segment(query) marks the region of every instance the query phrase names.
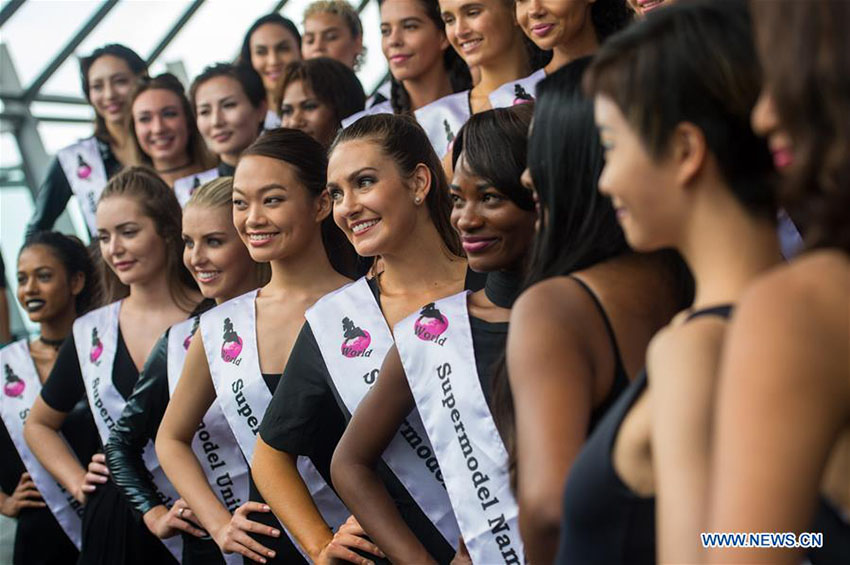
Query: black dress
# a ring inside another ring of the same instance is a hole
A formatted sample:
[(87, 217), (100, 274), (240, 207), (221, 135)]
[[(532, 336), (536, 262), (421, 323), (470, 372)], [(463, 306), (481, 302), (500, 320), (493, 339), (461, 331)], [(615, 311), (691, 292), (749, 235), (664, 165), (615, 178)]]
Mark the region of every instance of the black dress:
[[(279, 451), (311, 457), (316, 467), (330, 486), (330, 461), (337, 444), (351, 415), (337, 394), (310, 324), (306, 321), (296, 341), (279, 385), (262, 421), (259, 433), (264, 442)], [(441, 563), (448, 563), (456, 553), (382, 460), (376, 468), (403, 519), (430, 554)], [(474, 290), (480, 289), (483, 282), (482, 277), (467, 277), (467, 286), (478, 286)], [(369, 287), (380, 305), (379, 289), (374, 280), (369, 280)]]
[[(119, 563), (129, 565), (164, 564), (176, 562), (161, 541), (150, 533), (137, 512), (110, 479), (88, 497), (83, 518), (82, 545), (79, 563), (87, 565), (111, 565)], [(69, 412), (77, 402), (86, 398), (82, 374), (77, 356), (74, 338), (72, 334), (62, 346), (53, 369), (41, 392), (42, 397), (49, 407), (62, 412)], [(113, 384), (124, 399), (130, 396), (138, 378), (138, 372), (125, 344), (119, 327), (116, 353), (112, 371)]]
[[(168, 331), (154, 346), (119, 419), (112, 430), (104, 451), (113, 481), (129, 502), (142, 516), (161, 502), (145, 468), (142, 453), (149, 441), (154, 441), (160, 424), (170, 399), (167, 368), (168, 336)], [(199, 538), (189, 534), (181, 533), (183, 544), (183, 564), (224, 564), (218, 545), (208, 536)], [(204, 300), (192, 315), (197, 315), (216, 305), (212, 300)]]
[[(23, 508), (17, 518), (13, 563), (17, 565), (31, 565), (42, 564), (62, 565), (75, 562), (78, 556), (78, 550), (67, 536), (48, 508)], [(80, 462), (88, 462), (97, 450), (99, 445), (96, 427), (86, 402), (81, 400), (71, 410), (60, 430)], [(11, 495), (18, 483), (21, 475), (26, 470), (4, 424), (0, 420), (0, 486), (5, 494)]]

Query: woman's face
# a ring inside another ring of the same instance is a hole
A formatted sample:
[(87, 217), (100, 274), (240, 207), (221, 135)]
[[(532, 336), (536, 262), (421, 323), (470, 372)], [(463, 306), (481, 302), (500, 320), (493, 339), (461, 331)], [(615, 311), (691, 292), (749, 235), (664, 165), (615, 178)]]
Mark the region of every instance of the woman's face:
[(362, 37), (354, 37), (350, 29), (341, 16), (329, 13), (315, 13), (304, 21), (304, 32), (302, 38), (302, 54), (304, 59), (311, 59), (321, 57), (329, 57), (338, 61), (353, 69), (355, 65), (357, 56), (362, 52)]
[(391, 71), (396, 80), (401, 81), (419, 78), (436, 65), (443, 65), (443, 53), (449, 45), (446, 36), (427, 15), (423, 6), (421, 0), (385, 0), (381, 6), (381, 20), (382, 50)]
[(515, 40), (515, 22), (514, 15), (504, 0), (440, 0), (440, 7), (447, 37), (452, 46), (470, 67), (482, 65), (486, 66), (498, 64), (499, 58), (512, 47)]
[(299, 80), (289, 84), (283, 94), (283, 99), (281, 103), (281, 123), (282, 127), (297, 129), (309, 135), (325, 147), (330, 145), (339, 127), (339, 123), (332, 108), (327, 104), (318, 99), (313, 92), (304, 82)]
[(635, 12), (638, 17), (645, 17), (647, 13), (666, 4), (671, 4), (674, 0), (627, 0), (629, 7)]
[(297, 41), (293, 34), (281, 25), (274, 23), (267, 23), (258, 27), (252, 34), (249, 43), (251, 58), (251, 64), (261, 77), (265, 88), (267, 92), (273, 92), (287, 63), (301, 59)]
[(150, 89), (141, 93), (133, 103), (132, 114), (137, 139), (142, 151), (150, 157), (156, 168), (158, 163), (173, 165), (186, 162), (188, 158), (187, 146), (189, 139), (188, 124), (182, 103), (177, 94), (169, 90), (161, 89)]
[[(415, 232), (415, 228), (420, 219), (431, 178), (430, 173), (425, 165), (419, 165), (411, 179), (404, 178), (394, 160), (384, 154), (376, 142), (368, 140), (352, 140), (338, 145), (330, 156), (328, 168), (328, 193), (333, 202), (333, 214), (335, 222), (351, 242), (358, 254), (367, 257), (390, 253), (404, 246), (409, 234)], [(414, 201), (418, 196), (419, 204)]]
[(773, 96), (768, 88), (764, 88), (761, 93), (752, 111), (751, 118), (751, 124), (755, 133), (760, 136), (766, 138), (776, 168), (781, 172), (793, 163), (793, 145), (790, 135), (782, 128), (776, 108)]
[(62, 263), (47, 246), (37, 244), (25, 248), (21, 253), (18, 260), (17, 281), (17, 299), (27, 313), (30, 320), (35, 323), (45, 322), (61, 317), (74, 310), (74, 299), (83, 289), (85, 282), (84, 276), (80, 273), (70, 276)]
[(241, 159), (234, 175), (233, 206), (233, 223), (243, 243), (255, 262), (268, 262), (296, 256), (308, 249), (315, 239), (320, 237), (321, 222), (330, 213), (330, 201), (324, 193), (318, 196), (312, 195), (298, 178), (297, 172), (292, 165), (276, 159), (261, 156), (249, 155)]
[(470, 268), (477, 272), (518, 269), (530, 246), (534, 233), (536, 213), (522, 209), (485, 179), (468, 170), (463, 152), (460, 154), (449, 189), (452, 203), (451, 223), (460, 236), (462, 245), (467, 256)]
[(605, 164), (599, 180), (599, 190), (611, 198), (619, 222), (631, 247), (639, 251), (649, 251), (672, 245), (678, 239), (677, 234), (683, 213), (682, 191), (677, 190), (676, 170), (670, 157), (655, 159), (650, 155), (639, 137), (614, 101), (606, 96), (600, 95), (595, 98), (595, 118), (605, 155)]
[(134, 197), (114, 195), (100, 201), (97, 206), (96, 219), (98, 230), (97, 236), (101, 253), (104, 260), (123, 285), (147, 284), (161, 276), (165, 276), (167, 261), (166, 241), (157, 233), (154, 221), (143, 213), (140, 205)]
[(591, 6), (594, 0), (516, 0), (515, 7), (517, 21), (525, 34), (542, 50), (550, 50), (559, 45), (567, 45), (572, 40), (581, 36), (588, 26), (592, 27), (591, 12)]
[(249, 290), (256, 271), (255, 264), (234, 227), (231, 205), (211, 207), (200, 204), (193, 204), (184, 209), (182, 221), (184, 247), (183, 258), (184, 264), (195, 279), (203, 295), (207, 298), (226, 300)]
[(226, 76), (218, 76), (206, 81), (197, 88), (195, 95), (195, 104), (198, 128), (210, 150), (215, 154), (229, 157), (229, 161), (235, 162), (238, 155), (256, 139), (261, 124), (265, 116), (265, 103), (255, 108), (251, 103), (241, 85), (236, 79)]
[(103, 55), (94, 61), (88, 71), (89, 89), (88, 93), (90, 101), (97, 114), (106, 121), (116, 124), (123, 124), (124, 113), (134, 82), (137, 77), (124, 59), (111, 55)]

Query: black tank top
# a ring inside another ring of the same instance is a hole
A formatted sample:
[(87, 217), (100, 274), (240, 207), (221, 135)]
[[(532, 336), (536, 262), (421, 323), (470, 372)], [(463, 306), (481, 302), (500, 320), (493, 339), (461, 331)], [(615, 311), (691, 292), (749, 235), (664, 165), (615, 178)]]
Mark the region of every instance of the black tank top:
[[(613, 465), (612, 452), (619, 429), (626, 416), (647, 385), (647, 373), (643, 370), (603, 417), (573, 463), (565, 488), (561, 536), (557, 564), (652, 564), (656, 563), (655, 530), (655, 496), (644, 497), (632, 491), (620, 478)], [(702, 316), (719, 316), (728, 319), (732, 308), (729, 304), (696, 311), (689, 315), (686, 322)]]

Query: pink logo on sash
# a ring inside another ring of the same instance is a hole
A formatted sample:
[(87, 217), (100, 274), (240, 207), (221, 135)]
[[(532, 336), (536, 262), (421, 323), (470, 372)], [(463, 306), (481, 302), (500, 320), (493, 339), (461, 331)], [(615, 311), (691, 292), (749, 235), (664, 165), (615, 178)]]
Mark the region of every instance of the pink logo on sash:
[(358, 327), (346, 316), (342, 321), (344, 333), (344, 340), (341, 347), (341, 351), (344, 356), (350, 358), (365, 356), (369, 356), (372, 350), (367, 351), (371, 341), (370, 333)]
[(78, 154), (78, 161), (77, 174), (78, 178), (83, 179), (88, 179), (91, 174), (92, 170), (89, 164), (83, 158), (82, 154)]
[(22, 395), (26, 387), (25, 383), (16, 375), (8, 364), (5, 364), (4, 368), (5, 374), (5, 381), (3, 389), (6, 395), (14, 398)]
[(447, 330), (449, 324), (447, 318), (436, 308), (433, 302), (426, 305), (421, 309), (420, 314), (414, 325), (414, 333), (420, 340), (427, 341), (437, 341), (440, 336)]
[(98, 338), (97, 328), (93, 328), (92, 333), (92, 348), (90, 352), (90, 361), (93, 363), (98, 364), (98, 361), (103, 351), (103, 345), (99, 337)]
[(513, 101), (512, 105), (516, 105), (528, 103), (533, 101), (533, 97), (519, 84), (515, 84), (514, 89), (514, 93), (515, 97)]
[(195, 317), (193, 321), (192, 327), (188, 336), (184, 339), (183, 346), (184, 350), (188, 350), (191, 344), (191, 341), (193, 336), (197, 330), (199, 325), (199, 317)]
[(234, 329), (230, 317), (224, 319), (223, 343), (221, 349), (221, 356), (224, 361), (236, 363), (242, 349), (243, 342)]
[(197, 189), (201, 186), (201, 183), (199, 177), (195, 176), (191, 187), (189, 191), (189, 195), (192, 196)]

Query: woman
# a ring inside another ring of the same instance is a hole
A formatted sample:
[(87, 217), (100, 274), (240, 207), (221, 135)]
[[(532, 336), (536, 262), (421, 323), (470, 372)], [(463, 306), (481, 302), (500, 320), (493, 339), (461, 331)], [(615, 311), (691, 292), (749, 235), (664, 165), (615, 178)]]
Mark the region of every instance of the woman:
[(277, 110), (280, 100), (274, 96), (285, 65), (301, 59), (301, 35), (292, 21), (275, 12), (258, 18), (247, 31), (244, 37), (238, 62), (252, 67), (261, 77), (266, 93), (266, 99), (268, 110), (264, 124), (266, 130), (275, 129), (281, 125)]
[(132, 160), (130, 136), (124, 117), (130, 95), (136, 81), (147, 74), (147, 63), (132, 50), (120, 44), (109, 44), (95, 50), (90, 56), (79, 59), (83, 94), (95, 111), (95, 132), (93, 136), (59, 151), (38, 191), (33, 215), (27, 228), (28, 235), (36, 231), (51, 229), (72, 195), (76, 196), (91, 237), (96, 234), (95, 212), (98, 199), (107, 181)]
[(305, 60), (321, 57), (329, 57), (342, 63), (353, 70), (358, 70), (365, 55), (362, 24), (355, 8), (345, 0), (319, 0), (309, 4), (304, 13), (304, 32), (302, 44), (302, 55)]
[(506, 0), (485, 0), (473, 2), (469, 0), (440, 0), (440, 7), (448, 41), (469, 67), (478, 67), (482, 78), (472, 89), (447, 96), (418, 109), (415, 113), (417, 120), (426, 131), (438, 156), (445, 156), (456, 133), (470, 115), (492, 108), (505, 105), (491, 102), (490, 95), (505, 83), (525, 77), (532, 70), (525, 38), (515, 21), (513, 2)]
[[(169, 508), (162, 503), (144, 465), (143, 450), (148, 443), (154, 440), (171, 394), (178, 381), (187, 349), (198, 326), (198, 316), (170, 327), (155, 346), (118, 422), (112, 430), (105, 454), (114, 482), (140, 514), (151, 533), (162, 539), (184, 532), (192, 535), (183, 535), (183, 563), (223, 563), (221, 552), (209, 536), (199, 542), (195, 536), (207, 535), (196, 527), (197, 520), (185, 504), (178, 503)], [(249, 291), (268, 281), (268, 267), (253, 262), (232, 223), (232, 178), (222, 177), (202, 186), (193, 194), (183, 213), (183, 263), (192, 274), (208, 304), (207, 308)], [(248, 496), (248, 468), (218, 404), (213, 404), (197, 430), (192, 447), (204, 463), (206, 479), (221, 501), (235, 510)]]
[(593, 54), (601, 42), (627, 25), (632, 18), (625, 0), (517, 0), (515, 4), (517, 22), (529, 39), (539, 48), (544, 51), (552, 51), (552, 57), (548, 64), (539, 71), (539, 78), (550, 75), (556, 70), (577, 59)]
[[(139, 523), (133, 509), (109, 480), (103, 454), (95, 455), (87, 472), (73, 457), (57, 432), (75, 404), (85, 396), (89, 401), (101, 441), (105, 444), (137, 380), (139, 371), (155, 342), (167, 328), (186, 318), (201, 299), (181, 260), (180, 208), (172, 190), (157, 176), (145, 168), (131, 167), (114, 177), (104, 190), (97, 208), (98, 237), (102, 258), (100, 265), (108, 305), (77, 319), (72, 334), (61, 347), (57, 360), (25, 426), (25, 437), (36, 458), (77, 501), (85, 504), (80, 562), (93, 564), (174, 562), (168, 551), (179, 558), (180, 550), (175, 543), (168, 549)], [(148, 445), (146, 466), (166, 503), (177, 500)]]
[[(377, 384), (359, 405), (335, 452), (331, 470), (336, 488), (359, 522), (393, 562), (430, 562), (434, 560), (401, 519), (374, 468), (407, 415), (416, 407), (423, 416), (424, 426), (434, 448), (460, 530), (474, 563), (509, 562), (513, 555), (517, 563), (525, 556), (516, 526), (516, 504), (510, 492), (506, 470), (507, 457), (488, 410), (493, 364), (503, 356), (511, 306), (519, 290), (521, 269), (532, 242), (536, 215), (531, 195), (518, 180), (525, 166), (526, 142), (532, 107), (521, 107), (493, 110), (474, 115), (461, 129), (454, 147), (455, 175), (449, 188), (453, 206), (450, 220), (461, 240), (472, 270), (488, 274), (486, 288), (470, 295), (464, 293), (432, 302), (395, 326), (396, 349), (391, 349), (383, 363)], [(507, 517), (502, 530), (510, 543), (497, 544), (487, 519)], [(454, 427), (465, 416), (465, 430), (459, 435)], [(451, 414), (449, 407), (458, 409), (457, 421)]]
[[(254, 562), (303, 563), (302, 555), (251, 485), (251, 501), (233, 512), (222, 504), (205, 479), (198, 459), (191, 446), (199, 423), (216, 397), (247, 462), (252, 462), (256, 430), (260, 418), (271, 398), (303, 321), (304, 310), (319, 297), (349, 281), (339, 273), (348, 271), (341, 234), (328, 221), (331, 203), (325, 191), (326, 151), (305, 133), (282, 128), (265, 134), (244, 152), (235, 172), (233, 195), (233, 223), (238, 234), (254, 261), (271, 264), (272, 275), (268, 285), (222, 304), (200, 317), (200, 339), (194, 339), (188, 351), (182, 376), (160, 426), (156, 445), (170, 479), (224, 553), (237, 553)], [(316, 470), (305, 460), (299, 465), (317, 491), (324, 493), (322, 509), (336, 526), (346, 519), (347, 513)]]
[[(647, 367), (607, 412), (573, 463), (565, 490), (559, 562), (696, 562), (700, 557), (699, 537), (708, 488), (707, 476), (713, 399), (716, 392), (716, 372), (729, 314), (746, 285), (781, 259), (775, 231), (775, 205), (771, 182), (772, 167), (766, 145), (749, 128), (749, 114), (759, 92), (759, 73), (745, 4), (705, 2), (672, 6), (634, 25), (602, 46), (588, 72), (588, 91), (594, 96), (596, 120), (607, 160), (599, 182), (600, 191), (611, 197), (629, 243), (636, 251), (671, 247), (680, 252), (694, 275), (696, 290), (693, 303), (654, 336), (646, 354)], [(626, 92), (620, 84), (644, 85)]]
[[(297, 455), (311, 455), (324, 473), (348, 418), (372, 383), (393, 340), (389, 328), (427, 302), (463, 290), (467, 270), (458, 241), (449, 224), (450, 203), (440, 165), (423, 131), (408, 117), (382, 114), (367, 116), (343, 130), (330, 150), (327, 190), (333, 202), (333, 219), (363, 257), (380, 257), (381, 270), (322, 298), (306, 312), (307, 323), (298, 337), (283, 376), (261, 424), (251, 470), (258, 487), (277, 516), (314, 560), (322, 564), (335, 557), (366, 563), (345, 546), (359, 547), (375, 554), (378, 548), (344, 530), (334, 535), (314, 509), (312, 497), (294, 470)], [(448, 561), (453, 556), (458, 533), (447, 497), (432, 463), (420, 459), (402, 434), (398, 434), (384, 456), (382, 475), (407, 523), (432, 556)], [(405, 429), (425, 439), (419, 420), (411, 416)], [(346, 380), (342, 374), (361, 376)]]
[(361, 84), (352, 70), (338, 61), (325, 57), (291, 63), (286, 66), (279, 87), (280, 111), (282, 127), (301, 130), (320, 143), (325, 148), (329, 147), (341, 126), (343, 120), (363, 109), (365, 97)]
[[(779, 199), (807, 233), (807, 250), (798, 258), (757, 280), (742, 298), (731, 326), (720, 374), (720, 385), (713, 450), (711, 511), (705, 531), (823, 533), (823, 548), (810, 553), (811, 562), (841, 563), (850, 552), (850, 529), (845, 518), (850, 499), (847, 441), (848, 404), (847, 323), (847, 282), (850, 271), (849, 203), (847, 146), (850, 142), (848, 74), (848, 36), (835, 27), (850, 18), (850, 6), (842, 2), (820, 1), (801, 4), (788, 1), (752, 4), (758, 48), (764, 70), (765, 87), (751, 117), (755, 130), (767, 138), (776, 164), (785, 177)], [(802, 559), (799, 548), (708, 549), (710, 561), (794, 563)]]
[(179, 202), (184, 204), (188, 199), (188, 194), (194, 185), (195, 174), (209, 175), (209, 171), (215, 164), (215, 159), (208, 151), (198, 131), (194, 113), (179, 80), (169, 72), (154, 77), (140, 80), (129, 101), (129, 127), (133, 165), (151, 167), (166, 184), (173, 187)]
[(638, 18), (642, 18), (646, 17), (648, 13), (662, 6), (672, 4), (674, 0), (627, 0), (630, 7)]
[(193, 82), (188, 93), (197, 122), (198, 129), (210, 152), (218, 156), (220, 161), (216, 171), (217, 176), (232, 176), (240, 155), (258, 136), (262, 130), (267, 108), (264, 86), (260, 77), (253, 69), (245, 65), (234, 65), (220, 63), (207, 67)]
[[(33, 322), (39, 324), (39, 337), (36, 341), (21, 340), (0, 350), (0, 364), (2, 368), (3, 393), (0, 397), (0, 414), (4, 425), (0, 427), (3, 481), (0, 496), (0, 514), (17, 519), (14, 548), (14, 564), (76, 562), (80, 545), (82, 505), (68, 496), (34, 457), (24, 441), (23, 426), (30, 409), (44, 381), (54, 365), (59, 347), (70, 332), (74, 319), (90, 310), (97, 297), (98, 287), (93, 265), (86, 249), (79, 240), (54, 232), (36, 232), (25, 242), (18, 259), (18, 300)], [(97, 449), (95, 430), (85, 403), (81, 402), (74, 408), (62, 427), (62, 434), (71, 446), (78, 461), (88, 461)]]

